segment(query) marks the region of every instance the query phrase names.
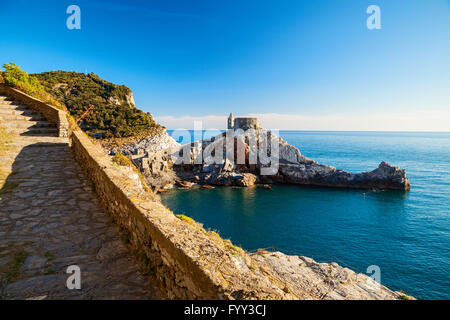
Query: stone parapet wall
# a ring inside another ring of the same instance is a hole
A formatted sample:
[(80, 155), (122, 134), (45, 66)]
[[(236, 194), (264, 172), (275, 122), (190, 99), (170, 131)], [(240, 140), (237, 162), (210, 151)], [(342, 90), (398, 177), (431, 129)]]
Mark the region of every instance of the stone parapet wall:
[(310, 258), (285, 255), (279, 252), (270, 253), (260, 249), (257, 253), (249, 253), (235, 246), (228, 240), (224, 240), (215, 232), (207, 231), (200, 225), (188, 217), (182, 216), (178, 217), (162, 205), (158, 196), (145, 191), (133, 170), (127, 167), (128, 171), (113, 165), (111, 158), (97, 148), (82, 131), (74, 131), (72, 135), (72, 147), (76, 158), (92, 183), (98, 195), (115, 221), (119, 225), (134, 248), (147, 263), (147, 267), (156, 277), (161, 285), (161, 291), (166, 293), (169, 299), (256, 299), (261, 300), (278, 299), (399, 299), (406, 295), (391, 290), (382, 285), (377, 285), (366, 275), (356, 273), (335, 263), (319, 263)]
[(98, 195), (115, 221), (124, 231), (135, 249), (145, 255), (150, 268), (161, 284), (162, 288), (171, 299), (294, 299), (295, 297), (285, 292), (273, 283), (257, 269), (252, 267), (252, 259), (243, 250), (233, 246), (229, 241), (224, 241), (215, 233), (206, 231), (194, 221), (179, 219), (159, 202), (155, 195), (143, 191), (130, 175), (114, 166), (109, 157), (104, 154), (80, 131), (74, 131), (72, 135), (72, 145), (74, 156), (91, 181)]
[(0, 84), (0, 93), (13, 99), (27, 106), (44, 117), (50, 122), (57, 124), (58, 132), (59, 137), (69, 137), (69, 124), (66, 116), (66, 112), (41, 101), (18, 90), (3, 84)]

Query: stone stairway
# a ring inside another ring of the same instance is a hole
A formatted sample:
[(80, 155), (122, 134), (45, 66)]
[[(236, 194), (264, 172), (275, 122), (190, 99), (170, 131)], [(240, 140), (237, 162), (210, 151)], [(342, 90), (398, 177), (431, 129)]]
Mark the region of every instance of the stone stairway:
[(30, 136), (52, 136), (56, 137), (58, 133), (57, 125), (48, 121), (29, 108), (20, 104), (9, 98), (4, 96), (0, 96), (0, 121), (2, 121), (4, 127), (9, 131), (15, 134)]
[[(153, 299), (161, 297), (156, 283), (143, 274), (139, 262), (121, 239), (118, 228), (114, 225), (80, 168), (73, 158), (68, 137), (58, 137), (57, 126), (28, 108), (7, 97), (0, 96), (0, 125), (12, 134), (6, 152), (0, 153), (0, 300), (5, 299)], [(80, 266), (82, 286), (80, 290), (68, 290), (66, 283), (68, 276), (66, 270), (69, 265)]]

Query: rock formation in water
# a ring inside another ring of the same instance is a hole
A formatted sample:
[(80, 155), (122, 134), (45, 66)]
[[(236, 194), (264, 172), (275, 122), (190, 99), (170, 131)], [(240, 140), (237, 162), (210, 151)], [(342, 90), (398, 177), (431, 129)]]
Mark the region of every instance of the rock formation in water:
[[(175, 166), (178, 175), (186, 180), (208, 184), (221, 185), (251, 186), (256, 183), (261, 183), (265, 184), (274, 182), (334, 187), (376, 189), (410, 190), (410, 185), (405, 170), (393, 166), (385, 162), (381, 162), (379, 166), (374, 171), (354, 174), (326, 165), (320, 164), (302, 155), (299, 149), (289, 144), (284, 140), (269, 133), (265, 130), (257, 130), (256, 134), (269, 135), (270, 142), (278, 144), (279, 154), (278, 162), (275, 167), (273, 174), (262, 174), (262, 170), (269, 169), (270, 165), (262, 164), (258, 156), (256, 162), (251, 163), (250, 158), (258, 154), (258, 145), (261, 149), (261, 144), (250, 143), (250, 139), (244, 134), (234, 134), (234, 158), (227, 157), (226, 150), (227, 143), (225, 134), (220, 135), (208, 141), (203, 141), (201, 148), (204, 152), (210, 150), (223, 151), (224, 162), (217, 164), (209, 164), (206, 158), (201, 165), (194, 164), (195, 150), (200, 148), (200, 143), (192, 143), (191, 165)], [(236, 157), (238, 149), (244, 150), (245, 160), (240, 165)], [(271, 144), (267, 142), (269, 155), (271, 152)]]
[[(210, 185), (247, 187), (256, 184), (286, 183), (345, 188), (408, 190), (410, 186), (405, 170), (399, 168), (382, 161), (374, 171), (354, 174), (326, 165), (318, 163), (302, 155), (300, 150), (266, 130), (259, 129), (253, 132), (254, 136), (249, 136), (247, 132), (238, 132), (230, 130), (209, 140), (198, 141), (182, 146), (177, 143), (165, 132), (159, 135), (122, 148), (121, 152), (131, 156), (141, 169), (151, 185), (160, 188), (179, 182), (186, 181)], [(279, 154), (276, 163), (268, 163), (263, 161), (260, 152), (262, 148), (269, 155)], [(188, 161), (181, 164), (174, 164), (174, 155), (181, 159), (185, 151), (189, 153), (187, 157)], [(268, 137), (266, 145), (262, 143), (261, 137)], [(232, 154), (227, 154), (227, 146), (233, 150)], [(218, 156), (221, 161), (212, 161)], [(202, 159), (198, 160), (198, 155), (202, 153)], [(187, 187), (186, 183), (181, 183), (182, 187)], [(278, 149), (271, 150), (276, 144)], [(275, 170), (270, 173), (271, 165)]]

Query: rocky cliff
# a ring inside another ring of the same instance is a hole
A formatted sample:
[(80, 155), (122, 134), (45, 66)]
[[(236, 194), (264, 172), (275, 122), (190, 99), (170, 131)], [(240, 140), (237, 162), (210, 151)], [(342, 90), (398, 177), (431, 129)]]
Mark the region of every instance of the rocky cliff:
[[(409, 190), (410, 186), (405, 170), (391, 165), (383, 161), (378, 167), (372, 171), (354, 174), (326, 165), (318, 163), (302, 155), (299, 149), (289, 144), (279, 137), (272, 135), (265, 130), (258, 130), (255, 134), (268, 135), (271, 143), (267, 143), (268, 153), (272, 153), (271, 146), (276, 145), (278, 155), (274, 172), (263, 174), (264, 170), (270, 169), (271, 164), (263, 163), (259, 154), (260, 143), (254, 143), (243, 133), (227, 133), (233, 136), (228, 136), (224, 133), (209, 140), (199, 141), (182, 146), (177, 143), (164, 131), (160, 134), (143, 139), (135, 143), (131, 143), (116, 150), (133, 158), (148, 179), (151, 186), (160, 189), (176, 183), (184, 187), (189, 187), (194, 183), (223, 186), (240, 186), (245, 187), (257, 184), (285, 183), (346, 188)], [(182, 157), (184, 152), (189, 152), (188, 161), (175, 165), (173, 159)], [(211, 157), (215, 157), (217, 152), (221, 152), (223, 160), (219, 163), (211, 161)], [(227, 152), (227, 146), (233, 149), (232, 158)], [(199, 163), (197, 158), (200, 153), (205, 156)], [(242, 154), (240, 161), (237, 160), (240, 149)]]
[[(224, 133), (208, 141), (196, 142), (191, 145), (191, 164), (175, 166), (175, 170), (180, 178), (194, 182), (216, 185), (223, 185), (250, 186), (256, 183), (270, 184), (275, 182), (332, 187), (375, 189), (409, 190), (411, 186), (404, 170), (394, 166), (382, 161), (377, 168), (370, 172), (354, 174), (326, 165), (318, 163), (302, 155), (299, 149), (289, 144), (279, 137), (272, 135), (265, 130), (258, 130), (255, 135), (268, 136), (271, 143), (267, 142), (267, 153), (272, 154), (271, 146), (276, 144), (278, 148), (278, 155), (275, 170), (269, 174), (263, 174), (263, 170), (269, 169), (271, 165), (263, 163), (258, 151), (261, 147), (261, 142), (254, 143), (243, 133), (232, 133), (232, 144), (234, 148), (233, 157), (227, 156), (227, 145), (231, 144)], [(210, 154), (212, 149), (216, 152), (223, 152), (223, 163), (209, 164), (208, 159), (203, 159), (202, 164), (195, 164), (194, 160), (200, 152)], [(237, 156), (242, 149), (244, 154), (240, 165)], [(253, 156), (254, 162), (250, 161)]]
[(155, 190), (160, 190), (167, 186), (171, 186), (180, 180), (173, 167), (172, 154), (176, 153), (181, 147), (164, 129), (162, 132), (156, 135), (149, 136), (136, 142), (132, 142), (113, 149), (109, 151), (112, 154), (119, 152), (130, 158), (136, 166), (140, 169), (148, 184), (150, 186)]
[(280, 252), (270, 252), (259, 250), (259, 252), (251, 255), (255, 265), (257, 265), (262, 274), (270, 279), (273, 283), (277, 283), (282, 290), (299, 299), (330, 300), (381, 300), (404, 299), (411, 299), (413, 298), (400, 292), (395, 292), (380, 284), (363, 273), (357, 273), (334, 262), (326, 263), (320, 263), (308, 257), (286, 255)]

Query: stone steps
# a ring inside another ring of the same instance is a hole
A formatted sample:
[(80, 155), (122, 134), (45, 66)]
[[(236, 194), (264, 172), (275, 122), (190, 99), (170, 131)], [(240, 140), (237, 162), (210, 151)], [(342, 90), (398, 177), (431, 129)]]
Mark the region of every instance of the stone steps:
[(18, 119), (14, 120), (6, 121), (1, 125), (7, 128), (57, 128), (56, 124), (48, 122), (49, 121), (33, 121), (25, 119), (16, 120)]
[(58, 128), (37, 128), (31, 127), (33, 128), (8, 128), (8, 131), (15, 134), (24, 135), (43, 135), (56, 136), (58, 132)]
[(6, 128), (9, 132), (20, 135), (33, 136), (51, 136), (53, 137), (58, 135), (57, 124), (49, 122), (46, 119), (27, 107), (18, 103), (13, 100), (3, 96), (0, 96), (0, 119), (2, 122), (2, 126)]
[(29, 109), (25, 106), (18, 104), (8, 104), (0, 103), (0, 109), (9, 110), (26, 110)]
[(3, 120), (4, 122), (8, 121), (12, 121), (16, 120), (21, 121), (46, 121), (46, 119), (45, 118), (31, 112), (30, 111), (30, 115), (26, 115), (20, 114), (21, 115), (9, 114), (4, 114), (0, 113), (0, 120)]
[(6, 106), (13, 105), (17, 105), (18, 103), (14, 101), (10, 100), (2, 100), (4, 101), (0, 101), (0, 104)]
[(19, 115), (28, 116), (36, 115), (38, 114), (33, 111), (28, 109), (22, 110), (18, 110), (6, 109), (0, 108), (0, 115)]

